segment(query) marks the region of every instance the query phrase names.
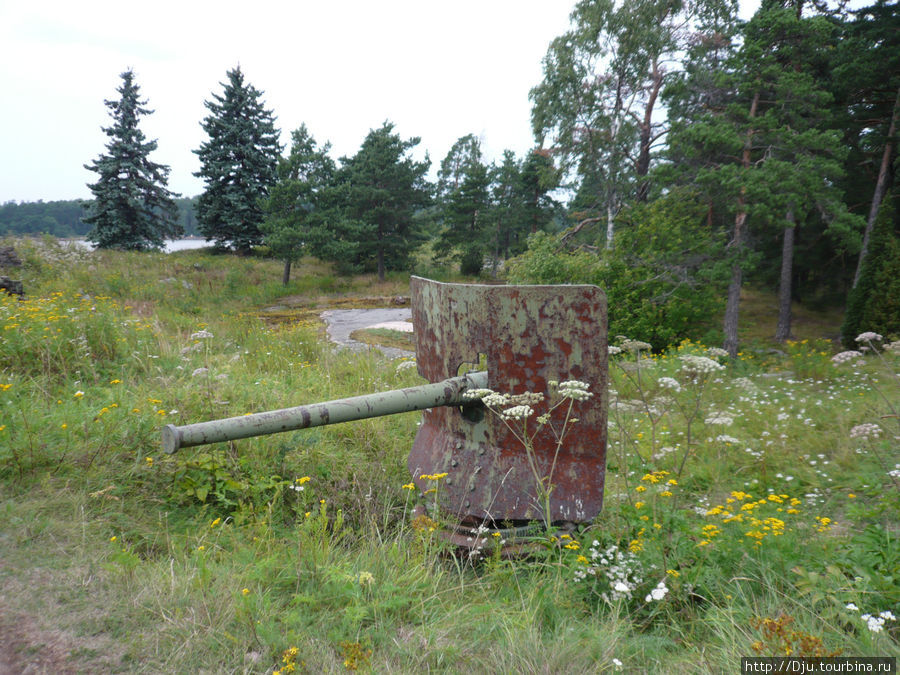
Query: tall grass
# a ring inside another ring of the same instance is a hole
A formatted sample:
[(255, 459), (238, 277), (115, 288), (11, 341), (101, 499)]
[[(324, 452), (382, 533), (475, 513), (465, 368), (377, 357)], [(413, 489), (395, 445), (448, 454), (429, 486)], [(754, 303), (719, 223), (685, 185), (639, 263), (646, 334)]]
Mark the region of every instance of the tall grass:
[[(796, 343), (785, 354), (746, 354), (732, 365), (702, 345), (685, 343), (653, 356), (633, 340), (613, 357), (606, 505), (595, 522), (572, 533), (548, 532), (533, 537), (529, 554), (507, 561), (488, 545), (481, 560), (453, 556), (428, 519), (412, 518), (419, 496), (409, 490), (405, 462), (417, 425), (411, 414), (161, 454), (158, 429), (167, 422), (184, 423), (417, 384), (418, 375), (374, 354), (335, 353), (312, 322), (265, 323), (259, 310), (289, 300), (313, 305), (328, 295), (395, 295), (404, 292), (401, 278), (376, 288), (367, 277), (341, 281), (317, 262), (300, 266), (291, 287), (282, 290), (278, 262), (185, 252), (172, 255), (66, 252), (45, 241), (24, 250), (27, 301), (0, 304), (0, 535), (5, 604), (15, 589), (16, 610), (67, 636), (67, 667), (88, 672), (338, 672), (350, 669), (379, 672), (593, 672), (731, 672), (741, 656), (812, 652), (875, 655), (898, 654), (898, 621), (884, 617), (883, 627), (870, 620), (900, 605), (899, 496), (888, 472), (897, 469), (899, 428), (886, 403), (898, 399), (895, 352), (834, 364), (827, 344)], [(850, 434), (863, 423), (877, 423), (882, 433)], [(720, 364), (700, 373), (698, 357)]]

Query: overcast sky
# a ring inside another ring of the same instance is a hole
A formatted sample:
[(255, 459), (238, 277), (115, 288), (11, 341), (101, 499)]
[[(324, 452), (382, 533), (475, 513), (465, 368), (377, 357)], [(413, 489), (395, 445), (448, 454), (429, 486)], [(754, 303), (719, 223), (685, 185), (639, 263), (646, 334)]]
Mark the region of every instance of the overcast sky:
[(368, 131), (389, 119), (403, 138), (422, 137), (420, 157), (427, 151), (436, 167), (457, 138), (469, 133), (479, 135), (487, 159), (498, 159), (507, 147), (521, 156), (533, 146), (528, 91), (542, 80), (541, 60), (551, 40), (566, 30), (575, 0), (389, 0), (199, 1), (156, 0), (152, 3), (97, 1), (0, 0), (0, 202), (90, 198), (86, 185), (97, 177), (82, 167), (103, 152), (107, 138), (100, 129), (111, 122), (103, 99), (118, 99), (119, 74), (130, 67), (153, 114), (142, 119), (141, 129), (160, 144), (151, 159), (170, 166), (169, 188), (190, 197), (201, 192), (204, 184), (192, 175), (200, 166), (193, 152), (207, 138), (198, 124), (207, 113), (202, 103), (220, 92), (228, 70), (239, 64), (247, 81), (262, 91), (265, 105), (274, 111), (286, 145), (291, 131), (304, 122), (319, 142), (331, 141), (335, 158), (355, 154)]

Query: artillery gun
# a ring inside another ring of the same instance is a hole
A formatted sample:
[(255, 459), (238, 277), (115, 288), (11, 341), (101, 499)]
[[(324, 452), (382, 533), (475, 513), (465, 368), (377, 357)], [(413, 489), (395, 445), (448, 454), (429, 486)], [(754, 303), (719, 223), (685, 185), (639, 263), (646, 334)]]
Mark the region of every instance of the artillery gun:
[[(171, 454), (180, 448), (424, 409), (423, 417), (407, 462), (416, 485), (423, 491), (430, 487), (422, 475), (447, 474), (438, 493), (438, 507), (465, 527), (522, 524), (538, 519), (567, 524), (588, 522), (601, 511), (605, 478), (607, 361), (606, 295), (597, 287), (584, 285), (512, 286), (441, 283), (412, 276), (411, 297), (418, 373), (430, 383), (417, 387), (182, 426), (167, 425), (163, 431), (163, 448)], [(549, 518), (538, 499), (533, 469), (522, 443), (507, 425), (495, 415), (486, 415), (481, 402), (466, 400), (465, 391), (488, 388), (501, 393), (547, 392), (551, 381), (579, 380), (588, 384), (595, 397), (579, 406), (577, 426), (560, 448), (549, 424), (540, 428), (532, 439), (534, 464), (553, 486)], [(486, 371), (459, 373), (480, 363), (486, 364)]]

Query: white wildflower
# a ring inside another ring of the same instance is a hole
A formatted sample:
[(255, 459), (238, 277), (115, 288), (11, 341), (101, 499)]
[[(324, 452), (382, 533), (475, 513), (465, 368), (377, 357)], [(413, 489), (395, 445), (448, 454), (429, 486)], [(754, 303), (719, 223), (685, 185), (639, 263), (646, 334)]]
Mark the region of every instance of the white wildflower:
[(196, 377), (200, 375), (204, 374), (208, 372), (208, 368), (204, 367), (200, 367), (195, 369), (192, 373), (192, 377)]
[(663, 377), (658, 379), (659, 386), (664, 388), (671, 389), (677, 392), (681, 390), (681, 385), (676, 379), (669, 377)]
[(729, 353), (725, 350), (721, 348), (716, 347), (712, 347), (707, 349), (707, 353), (710, 357), (717, 358), (724, 358), (729, 356)]
[(509, 403), (509, 395), (492, 392), (482, 398), (482, 401), (486, 407), (497, 409)]
[(616, 581), (613, 586), (613, 590), (618, 593), (630, 595), (632, 589), (625, 582), (621, 581)]
[(699, 375), (706, 374), (726, 369), (725, 367), (714, 360), (707, 357), (692, 355), (683, 355), (678, 358), (682, 361), (682, 371), (692, 375)]
[(501, 412), (501, 417), (508, 420), (513, 419), (525, 419), (534, 413), (534, 409), (527, 405), (516, 405)]
[(857, 605), (854, 604), (856, 603), (851, 602), (846, 605), (846, 609), (853, 611), (859, 611), (859, 609)]
[(608, 346), (608, 353), (611, 355), (615, 355), (619, 354), (623, 351), (620, 347), (614, 346)]
[(651, 350), (651, 344), (642, 341), (629, 339), (630, 338), (622, 338), (621, 343), (621, 348), (634, 353), (638, 353), (643, 350)]
[(713, 412), (703, 421), (709, 425), (717, 425), (728, 426), (733, 423), (734, 419), (731, 415), (723, 412)]
[(578, 380), (568, 380), (560, 383), (558, 392), (561, 397), (579, 401), (582, 401), (592, 397), (594, 395), (589, 391), (589, 384)]
[(517, 405), (534, 405), (543, 402), (545, 398), (543, 393), (537, 392), (524, 392), (526, 393), (511, 395), (508, 402)]
[(865, 424), (858, 425), (852, 428), (849, 433), (849, 438), (878, 438), (882, 431), (881, 427), (877, 424), (871, 423), (863, 423)]
[(658, 601), (662, 600), (668, 592), (669, 589), (666, 586), (664, 581), (661, 581), (645, 598), (645, 602)]
[(860, 618), (865, 621), (870, 632), (875, 633), (881, 633), (885, 624), (885, 619), (880, 616), (872, 616), (868, 614), (863, 614)]
[(861, 334), (856, 337), (855, 341), (860, 343), (863, 342), (869, 342), (882, 341), (882, 335), (869, 331)]
[(204, 329), (197, 332), (191, 334), (190, 338), (191, 340), (206, 339), (212, 338), (214, 337), (212, 333)]
[(854, 350), (840, 352), (831, 358), (831, 360), (836, 366), (864, 356), (861, 352)]
[(482, 399), (486, 396), (495, 393), (493, 390), (484, 388), (476, 388), (474, 389), (469, 389), (464, 392), (463, 395), (464, 400), (478, 400)]
[(733, 437), (728, 435), (720, 435), (716, 437), (716, 441), (724, 443), (733, 443), (735, 444), (740, 442), (739, 439)]

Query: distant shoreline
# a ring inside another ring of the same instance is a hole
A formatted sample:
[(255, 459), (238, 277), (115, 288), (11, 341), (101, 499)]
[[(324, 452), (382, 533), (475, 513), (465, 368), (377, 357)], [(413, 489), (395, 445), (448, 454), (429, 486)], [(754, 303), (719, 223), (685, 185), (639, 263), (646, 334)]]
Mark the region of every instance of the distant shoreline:
[[(196, 236), (191, 237), (183, 237), (178, 239), (165, 241), (164, 252), (169, 253), (177, 251), (196, 249), (213, 245), (207, 239)], [(90, 243), (83, 237), (68, 237), (57, 239), (62, 243), (71, 243), (79, 246), (90, 247)]]

